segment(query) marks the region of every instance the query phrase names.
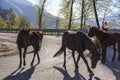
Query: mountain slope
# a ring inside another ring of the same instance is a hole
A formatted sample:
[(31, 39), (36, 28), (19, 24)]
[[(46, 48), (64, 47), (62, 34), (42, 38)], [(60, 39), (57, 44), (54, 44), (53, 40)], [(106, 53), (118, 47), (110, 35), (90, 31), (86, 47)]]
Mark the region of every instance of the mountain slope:
[[(19, 15), (25, 15), (27, 18), (28, 19), (32, 22), (36, 29), (37, 25), (36, 24), (36, 16), (35, 16), (37, 12), (37, 7), (30, 2), (26, 0), (0, 0), (0, 7), (5, 8), (3, 9), (8, 9), (8, 11), (11, 7), (13, 11), (14, 11)], [(43, 20), (47, 21), (46, 22), (46, 24), (42, 26), (45, 28), (50, 26), (51, 27), (55, 26), (55, 18), (57, 18), (46, 11), (44, 11), (44, 15)]]

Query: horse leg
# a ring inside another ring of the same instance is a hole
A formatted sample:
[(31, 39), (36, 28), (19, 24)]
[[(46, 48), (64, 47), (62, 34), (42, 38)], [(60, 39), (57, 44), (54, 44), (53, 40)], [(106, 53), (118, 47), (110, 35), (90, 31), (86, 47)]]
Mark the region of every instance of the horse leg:
[(102, 47), (102, 63), (105, 64), (106, 58), (106, 51), (107, 47)]
[(80, 58), (81, 55), (79, 54), (82, 52), (77, 52), (79, 53), (78, 56), (77, 61), (77, 65), (78, 65)]
[(39, 65), (40, 61), (39, 53), (37, 52), (38, 63)]
[(40, 63), (40, 59), (38, 51), (39, 52), (40, 51), (42, 43), (42, 40), (41, 43), (38, 47), (37, 55), (38, 61), (38, 65)]
[(64, 62), (63, 66), (65, 69), (66, 71), (66, 49), (64, 49)]
[(75, 70), (78, 71), (78, 65), (75, 59), (75, 53), (73, 49), (72, 51), (72, 55), (74, 62), (75, 66)]
[(94, 75), (94, 74), (90, 68), (86, 59), (82, 53), (78, 53), (82, 55), (81, 56), (87, 67), (87, 69), (90, 74), (90, 75)]
[(25, 61), (27, 48), (26, 46), (24, 49), (23, 58), (23, 62), (24, 60), (23, 66), (27, 65), (26, 64), (26, 61)]
[(112, 59), (112, 63), (115, 59), (116, 51), (116, 45), (113, 46), (114, 54)]
[(31, 64), (32, 67), (33, 65), (33, 64), (35, 57), (37, 53), (37, 51), (35, 50), (33, 58)]
[(118, 46), (118, 61), (120, 61), (120, 41), (117, 46)]
[(19, 53), (20, 63), (18, 68), (21, 68), (22, 64), (22, 48), (18, 47)]

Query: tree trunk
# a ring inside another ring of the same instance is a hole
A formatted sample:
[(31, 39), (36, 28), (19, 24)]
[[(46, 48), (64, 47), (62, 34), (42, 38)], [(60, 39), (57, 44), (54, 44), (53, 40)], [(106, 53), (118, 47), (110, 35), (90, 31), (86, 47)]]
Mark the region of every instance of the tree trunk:
[(93, 0), (93, 6), (95, 15), (96, 21), (98, 28), (100, 28), (98, 17), (96, 7), (96, 0)]
[(85, 6), (84, 0), (82, 0), (82, 6), (81, 17), (81, 22), (80, 29), (82, 29), (83, 25), (83, 21), (84, 9), (84, 4)]
[[(105, 21), (106, 13), (108, 8), (106, 8), (105, 11), (103, 18), (103, 22), (102, 20), (103, 23)], [(103, 24), (102, 25), (103, 27)]]
[(68, 30), (72, 29), (71, 28), (71, 24), (73, 11), (73, 6), (74, 0), (72, 0), (70, 10), (70, 17), (69, 19)]
[(84, 14), (84, 26), (86, 29), (86, 23), (87, 17), (86, 19), (86, 14)]
[[(39, 29), (41, 29), (42, 28), (42, 15), (43, 15), (43, 11), (44, 11), (44, 5), (45, 5), (46, 0), (44, 0), (42, 5), (41, 10), (39, 6), (39, 23), (38, 24), (39, 24)], [(40, 6), (40, 5), (39, 5)]]

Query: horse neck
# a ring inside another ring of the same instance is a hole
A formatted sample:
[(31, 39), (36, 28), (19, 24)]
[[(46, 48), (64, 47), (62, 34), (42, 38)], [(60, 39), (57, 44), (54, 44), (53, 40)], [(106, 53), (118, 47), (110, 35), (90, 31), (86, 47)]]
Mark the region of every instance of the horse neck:
[(96, 46), (95, 45), (92, 40), (88, 38), (86, 42), (85, 41), (86, 46), (86, 50), (87, 48), (92, 54), (96, 54), (94, 53), (97, 52)]
[(97, 55), (98, 52), (97, 51), (96, 47), (94, 43), (93, 43), (89, 45), (91, 46), (89, 47), (88, 48), (88, 49), (92, 55), (95, 55), (93, 56)]
[(104, 32), (102, 31), (97, 31), (95, 34), (95, 35), (99, 40), (101, 43), (103, 39), (102, 36)]

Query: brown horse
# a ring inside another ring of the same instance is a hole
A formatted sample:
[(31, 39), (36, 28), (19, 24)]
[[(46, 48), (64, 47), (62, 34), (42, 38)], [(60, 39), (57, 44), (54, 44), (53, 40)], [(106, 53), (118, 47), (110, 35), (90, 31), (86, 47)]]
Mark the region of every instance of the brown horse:
[(118, 43), (118, 47), (117, 45), (118, 49), (119, 56), (118, 57), (118, 61), (120, 61), (120, 33), (115, 32), (113, 33), (103, 32), (105, 31), (100, 30), (96, 27), (90, 27), (88, 34), (88, 36), (92, 37), (95, 36), (98, 38), (102, 47), (102, 63), (104, 64), (105, 63), (106, 55), (106, 51), (108, 46), (113, 46), (114, 52), (114, 54), (112, 60), (113, 62), (115, 60), (116, 48), (116, 43)]
[[(94, 42), (98, 51), (101, 52), (101, 49), (102, 47), (99, 40), (96, 36), (92, 37), (94, 38)], [(107, 32), (109, 28), (106, 28), (102, 26), (101, 30), (104, 32)], [(94, 27), (96, 26), (91, 26)]]
[[(72, 55), (74, 62), (76, 71), (77, 69), (78, 71), (78, 63), (81, 56), (82, 58), (85, 63), (87, 67), (88, 72), (91, 74), (93, 74), (92, 70), (91, 70), (85, 57), (84, 56), (83, 52), (87, 49), (92, 53), (91, 60), (91, 67), (94, 68), (95, 68), (99, 59), (99, 54), (94, 43), (92, 42), (90, 38), (87, 37), (84, 33), (80, 31), (76, 32), (70, 31), (68, 31), (64, 33), (62, 39), (62, 45), (60, 49), (54, 56), (54, 57), (63, 53), (61, 52), (64, 52), (64, 62), (63, 66), (66, 70), (66, 47), (70, 49), (71, 51), (72, 49)], [(79, 54), (76, 62), (75, 58), (75, 53), (73, 52), (77, 51)]]
[(22, 65), (22, 48), (24, 48), (23, 59), (24, 63), (23, 64), (25, 67), (26, 63), (25, 59), (26, 55), (27, 47), (31, 45), (32, 45), (32, 46), (34, 49), (34, 54), (33, 59), (31, 63), (31, 67), (32, 66), (36, 55), (37, 53), (38, 63), (40, 62), (40, 58), (38, 52), (40, 49), (42, 45), (43, 33), (42, 31), (35, 31), (28, 29), (30, 30), (22, 29), (19, 33), (17, 38), (17, 42), (16, 40), (17, 44), (18, 47), (20, 60), (19, 69)]

